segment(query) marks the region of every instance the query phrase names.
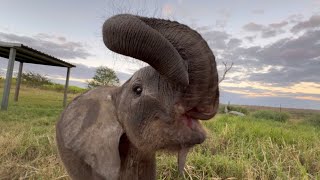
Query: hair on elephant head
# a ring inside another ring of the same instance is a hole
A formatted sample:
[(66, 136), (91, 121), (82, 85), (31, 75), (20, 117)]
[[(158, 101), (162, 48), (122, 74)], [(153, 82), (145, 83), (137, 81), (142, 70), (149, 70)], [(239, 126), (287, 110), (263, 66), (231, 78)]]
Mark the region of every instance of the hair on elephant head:
[(137, 71), (133, 76), (120, 87), (101, 87), (89, 91), (74, 99), (64, 111), (57, 125), (57, 142), (61, 158), (71, 178), (80, 179), (155, 179), (155, 153), (159, 150), (167, 150), (178, 152), (178, 161), (179, 171), (183, 171), (186, 156), (189, 148), (204, 141), (206, 137), (205, 132), (198, 119), (206, 120), (211, 118), (216, 114), (219, 101), (218, 76), (216, 66), (215, 57), (204, 39), (195, 31), (185, 25), (167, 20), (149, 18), (126, 14), (122, 14), (111, 17), (104, 23), (102, 31), (104, 44), (112, 51), (144, 61), (150, 65)]

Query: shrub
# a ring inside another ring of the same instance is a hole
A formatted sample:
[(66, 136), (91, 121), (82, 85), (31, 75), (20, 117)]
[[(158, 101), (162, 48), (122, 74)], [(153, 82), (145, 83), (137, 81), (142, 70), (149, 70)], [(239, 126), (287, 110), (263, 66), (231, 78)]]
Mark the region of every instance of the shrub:
[(25, 72), (21, 74), (21, 76), (23, 83), (30, 87), (39, 87), (45, 85), (49, 85), (53, 84), (51, 80), (50, 80), (46, 77), (40, 74), (32, 72)]
[[(249, 110), (247, 108), (240, 106), (238, 106), (228, 105), (228, 111), (235, 111), (240, 112), (246, 115), (250, 114), (249, 113)], [(225, 108), (226, 105), (224, 105), (220, 104), (219, 106), (218, 113), (223, 113), (221, 114), (226, 113), (224, 112)]]
[(224, 113), (225, 105), (221, 104), (220, 104), (218, 109), (218, 113), (223, 114)]
[(320, 114), (315, 114), (306, 119), (306, 122), (312, 125), (320, 127)]
[(257, 111), (253, 113), (252, 112), (252, 117), (259, 119), (273, 120), (275, 121), (286, 122), (290, 117), (288, 113), (283, 112), (279, 112), (267, 110), (259, 110)]
[(238, 106), (228, 106), (228, 110), (231, 111), (235, 111), (240, 112), (246, 115), (250, 114), (249, 113), (248, 109), (244, 108), (246, 107)]
[[(54, 84), (50, 84), (44, 85), (40, 87), (41, 89), (50, 90), (61, 92), (63, 92), (65, 87), (64, 85), (60, 84), (52, 83)], [(68, 89), (68, 93), (76, 94), (81, 93), (85, 91), (86, 91), (86, 89), (75, 86), (69, 86)]]
[[(26, 73), (22, 73), (22, 80), (25, 85), (29, 87), (38, 88), (46, 90), (52, 90), (54, 91), (63, 92), (65, 86), (61, 84), (54, 83), (46, 77), (40, 74), (33, 72), (24, 72)], [(68, 89), (68, 93), (77, 94), (86, 91), (86, 89), (74, 86), (69, 86)]]

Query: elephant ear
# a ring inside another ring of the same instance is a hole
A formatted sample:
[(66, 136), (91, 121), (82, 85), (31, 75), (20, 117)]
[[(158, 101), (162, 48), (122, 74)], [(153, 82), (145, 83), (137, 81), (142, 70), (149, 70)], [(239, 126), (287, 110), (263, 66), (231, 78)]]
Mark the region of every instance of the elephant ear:
[(64, 147), (74, 152), (78, 157), (86, 162), (97, 173), (106, 179), (118, 179), (121, 163), (118, 147), (121, 135), (123, 134), (123, 130), (116, 117), (115, 112), (115, 108), (111, 96), (111, 90), (105, 87), (101, 87), (87, 92), (74, 100), (65, 110), (58, 124), (59, 131), (62, 138)]

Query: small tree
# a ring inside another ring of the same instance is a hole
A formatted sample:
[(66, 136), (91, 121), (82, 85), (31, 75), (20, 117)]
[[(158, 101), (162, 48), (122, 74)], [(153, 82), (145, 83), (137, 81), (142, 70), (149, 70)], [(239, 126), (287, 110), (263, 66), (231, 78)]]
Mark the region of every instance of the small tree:
[(92, 88), (100, 86), (112, 86), (117, 85), (119, 84), (119, 80), (117, 76), (116, 75), (115, 71), (105, 66), (101, 66), (96, 69), (96, 71), (94, 76), (92, 79), (94, 80), (87, 81), (88, 85), (88, 88)]
[(232, 68), (234, 64), (233, 61), (230, 66), (229, 64), (229, 67), (227, 62), (221, 62), (223, 63), (225, 68), (224, 69), (223, 75), (222, 76), (219, 81), (220, 84), (224, 79), (225, 79), (226, 75)]

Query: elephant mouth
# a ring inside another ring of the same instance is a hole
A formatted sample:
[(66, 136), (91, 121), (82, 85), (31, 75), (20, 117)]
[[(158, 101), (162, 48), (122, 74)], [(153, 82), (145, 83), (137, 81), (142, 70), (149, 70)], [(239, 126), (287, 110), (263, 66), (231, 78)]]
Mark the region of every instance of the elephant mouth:
[(183, 114), (180, 118), (180, 119), (183, 123), (186, 126), (193, 130), (195, 130), (201, 126), (198, 119), (195, 119), (190, 116), (189, 116), (185, 114)]
[(182, 174), (184, 170), (184, 168), (189, 150), (192, 147), (197, 144), (199, 144), (203, 143), (206, 138), (206, 134), (203, 127), (199, 121), (199, 120), (192, 117), (185, 113), (181, 115), (179, 119), (180, 123), (182, 123), (183, 128), (185, 131), (184, 141), (181, 145), (181, 146), (178, 151), (177, 157), (178, 161), (178, 170), (180, 174)]
[(191, 147), (197, 144), (201, 144), (206, 138), (206, 134), (204, 129), (199, 120), (191, 117), (186, 114), (183, 114), (179, 116), (179, 118), (175, 120), (179, 122), (178, 123), (180, 127), (183, 132), (183, 140), (181, 140), (184, 147)]
[[(180, 126), (183, 129), (188, 133), (188, 132), (192, 133), (203, 134), (204, 132), (204, 130), (200, 122), (199, 122), (200, 120), (194, 116), (190, 116), (189, 113), (189, 111), (185, 111), (187, 110), (181, 104), (177, 103), (178, 104), (175, 104), (174, 108), (175, 120)], [(201, 142), (199, 143), (194, 143), (197, 144), (203, 143)]]

